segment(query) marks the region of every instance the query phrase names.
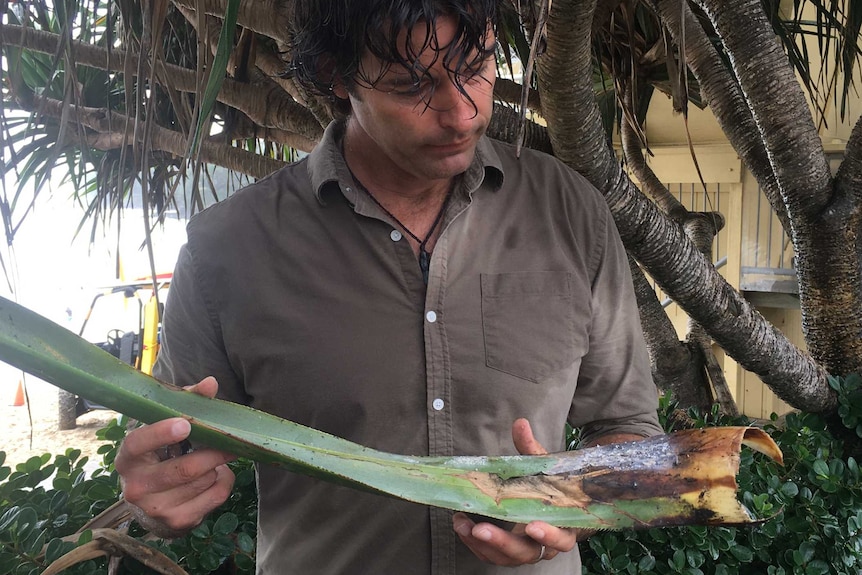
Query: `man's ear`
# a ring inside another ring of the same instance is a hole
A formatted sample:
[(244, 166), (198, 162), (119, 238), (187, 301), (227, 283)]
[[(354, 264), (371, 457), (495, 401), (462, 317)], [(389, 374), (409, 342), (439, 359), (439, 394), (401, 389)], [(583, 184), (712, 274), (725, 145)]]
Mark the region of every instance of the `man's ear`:
[(349, 95), (347, 89), (343, 82), (340, 78), (334, 78), (332, 85), (331, 90), (334, 96), (342, 100), (349, 100)]

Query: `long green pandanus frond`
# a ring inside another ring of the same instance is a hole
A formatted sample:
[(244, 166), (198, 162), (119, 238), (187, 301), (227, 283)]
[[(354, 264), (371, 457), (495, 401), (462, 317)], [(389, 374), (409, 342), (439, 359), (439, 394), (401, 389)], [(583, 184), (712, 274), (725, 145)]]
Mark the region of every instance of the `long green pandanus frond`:
[(719, 428), (690, 431), (630, 443), (542, 456), (508, 456), (414, 457), (380, 452), (237, 404), (205, 398), (162, 383), (134, 369), (58, 325), (10, 301), (0, 298), (0, 359), (73, 393), (97, 399), (101, 404), (147, 423), (178, 415), (191, 421), (193, 440), (249, 458), (319, 478), (416, 502), (516, 522), (542, 520), (558, 526), (598, 529), (617, 529), (686, 524), (742, 524), (754, 521), (735, 496), (740, 447), (743, 443), (780, 461), (781, 453), (765, 432), (751, 428)]

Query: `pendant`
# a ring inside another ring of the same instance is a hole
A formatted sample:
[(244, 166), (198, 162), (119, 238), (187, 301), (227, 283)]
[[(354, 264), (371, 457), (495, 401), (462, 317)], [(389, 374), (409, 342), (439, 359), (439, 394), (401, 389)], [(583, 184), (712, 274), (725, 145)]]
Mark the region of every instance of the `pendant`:
[(423, 248), (425, 247), (420, 246), (419, 255), (419, 266), (422, 273), (424, 283), (427, 285), (429, 280), (430, 260), (430, 254)]

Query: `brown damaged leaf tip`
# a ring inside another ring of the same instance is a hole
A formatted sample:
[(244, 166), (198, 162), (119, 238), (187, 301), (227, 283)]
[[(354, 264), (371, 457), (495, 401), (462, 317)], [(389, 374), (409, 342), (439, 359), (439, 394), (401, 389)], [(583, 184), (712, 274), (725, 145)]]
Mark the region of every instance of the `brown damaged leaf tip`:
[(778, 446), (766, 432), (761, 429), (760, 428), (746, 428), (742, 443), (748, 447), (769, 457), (784, 466), (783, 455)]
[(573, 452), (570, 457), (564, 457), (544, 474), (504, 479), (492, 474), (468, 473), (466, 477), (499, 505), (511, 500), (536, 499), (551, 507), (577, 509), (599, 520), (607, 518), (609, 528), (618, 527), (615, 516), (637, 528), (672, 525), (716, 525), (759, 523), (736, 499), (740, 451), (743, 444), (781, 463), (783, 459), (779, 448), (767, 433), (757, 428), (735, 427), (718, 427), (683, 431), (633, 442), (609, 445)]

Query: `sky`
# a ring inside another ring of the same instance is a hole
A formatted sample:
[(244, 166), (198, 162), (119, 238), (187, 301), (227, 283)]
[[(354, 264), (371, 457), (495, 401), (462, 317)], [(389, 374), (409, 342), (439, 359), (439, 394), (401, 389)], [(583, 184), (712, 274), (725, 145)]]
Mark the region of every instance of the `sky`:
[[(11, 249), (0, 249), (7, 272), (12, 278), (13, 289), (0, 269), (0, 296), (13, 300), (77, 333), (93, 298), (100, 288), (117, 282), (116, 271), (116, 222), (107, 230), (100, 225), (94, 241), (91, 245), (89, 224), (76, 239), (75, 232), (83, 216), (83, 208), (72, 201), (69, 187), (61, 187), (48, 192), (44, 190), (18, 231)], [(151, 275), (146, 249), (140, 249), (144, 236), (143, 215), (141, 209), (124, 211), (119, 252), (126, 280)], [(92, 341), (104, 341), (108, 328), (132, 329), (128, 324), (136, 319), (136, 306), (123, 305), (121, 296), (107, 296), (98, 303), (83, 336)], [(154, 230), (153, 241), (157, 273), (172, 272), (180, 246), (186, 241), (185, 224), (174, 216), (166, 218), (165, 225)], [(21, 373), (0, 361), (0, 382), (20, 380)], [(8, 175), (6, 181), (8, 193), (15, 185), (14, 176)]]

